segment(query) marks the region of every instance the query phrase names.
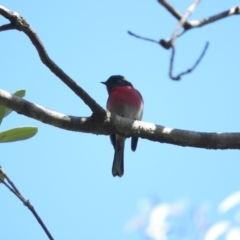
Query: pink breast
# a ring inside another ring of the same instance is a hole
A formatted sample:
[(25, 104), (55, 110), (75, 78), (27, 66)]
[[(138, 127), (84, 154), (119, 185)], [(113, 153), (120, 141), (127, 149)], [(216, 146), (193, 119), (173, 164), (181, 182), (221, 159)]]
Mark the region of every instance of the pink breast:
[(130, 86), (120, 86), (122, 87), (118, 87), (111, 90), (110, 95), (108, 99), (107, 105), (107, 109), (119, 115), (124, 116), (130, 118), (138, 119), (140, 120), (142, 116), (143, 106), (143, 102), (142, 98), (140, 94), (137, 90)]

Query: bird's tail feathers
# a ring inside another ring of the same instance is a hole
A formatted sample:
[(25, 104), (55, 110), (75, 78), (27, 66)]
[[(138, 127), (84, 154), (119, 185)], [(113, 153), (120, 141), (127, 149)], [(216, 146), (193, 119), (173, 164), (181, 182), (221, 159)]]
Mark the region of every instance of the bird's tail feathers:
[(114, 158), (112, 168), (112, 174), (114, 177), (117, 176), (121, 177), (123, 175), (124, 171), (124, 143), (123, 145), (118, 147), (118, 149), (117, 147), (115, 151)]

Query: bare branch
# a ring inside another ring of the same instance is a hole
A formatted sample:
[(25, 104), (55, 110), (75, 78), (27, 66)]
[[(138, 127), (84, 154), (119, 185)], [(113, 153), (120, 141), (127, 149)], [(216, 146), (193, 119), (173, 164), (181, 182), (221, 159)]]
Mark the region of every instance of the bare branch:
[(189, 28), (189, 24), (187, 22), (188, 17), (192, 14), (197, 5), (199, 4), (200, 0), (194, 0), (192, 4), (189, 7), (186, 12), (183, 16), (175, 9), (165, 0), (158, 0), (158, 2), (162, 5), (175, 17), (179, 20), (179, 22), (170, 39), (168, 40), (164, 40), (162, 39), (159, 41), (154, 40), (137, 35), (132, 33), (133, 32), (128, 31), (129, 34), (140, 39), (149, 41), (154, 42), (159, 44), (166, 49), (172, 48), (172, 50), (169, 67), (169, 77), (173, 80), (180, 80), (182, 76), (189, 73), (193, 71), (200, 62), (204, 55), (207, 49), (208, 45), (207, 43), (202, 53), (196, 62), (193, 66), (193, 67), (181, 73), (176, 76), (173, 76), (173, 66), (175, 55), (175, 47), (174, 43), (175, 39), (179, 36), (179, 31), (182, 27), (187, 28)]
[(155, 40), (148, 38), (143, 37), (134, 33), (130, 31), (128, 31), (128, 34), (137, 38), (148, 41), (158, 43), (159, 45), (159, 42)]
[(0, 89), (0, 104), (14, 110), (19, 113), (43, 122), (47, 124), (67, 130), (81, 132), (105, 135), (118, 134), (128, 137), (132, 136), (136, 136), (153, 141), (172, 144), (180, 146), (185, 146), (209, 149), (240, 149), (240, 133), (206, 133), (174, 129), (150, 123), (135, 121), (131, 119), (121, 117), (107, 111), (103, 114), (94, 113), (91, 117), (76, 117), (62, 114), (45, 108), (22, 99)]
[[(19, 198), (22, 202), (32, 213), (50, 240), (54, 240), (54, 239), (47, 228), (42, 220), (35, 210), (33, 206), (30, 203), (30, 201), (25, 199), (17, 188), (13, 182), (3, 170), (0, 166), (0, 173), (4, 178), (3, 182), (2, 182), (13, 194)], [(6, 184), (5, 180), (6, 178), (7, 182)]]
[(169, 73), (169, 77), (174, 80), (180, 80), (183, 75), (190, 73), (195, 69), (200, 62), (204, 56), (208, 48), (209, 44), (209, 42), (206, 42), (205, 46), (201, 54), (195, 63), (192, 67), (185, 71), (180, 73), (175, 77), (172, 75), (173, 69), (173, 65), (175, 53), (175, 48), (173, 45), (172, 49), (172, 52), (170, 62)]
[(232, 7), (232, 8), (228, 10), (218, 14), (212, 16), (201, 20), (197, 20), (191, 21), (190, 20), (189, 25), (185, 30), (187, 30), (198, 27), (201, 27), (207, 24), (212, 23), (214, 22), (230, 16), (236, 15), (240, 15), (240, 6), (235, 6), (237, 7)]
[(56, 64), (48, 55), (48, 54), (39, 38), (35, 32), (22, 16), (15, 12), (11, 11), (6, 8), (2, 6), (0, 6), (0, 15), (1, 15), (9, 20), (11, 24), (16, 30), (23, 31), (28, 37), (29, 38), (36, 49), (42, 62), (60, 79), (78, 96), (83, 100), (86, 105), (88, 105), (91, 110), (96, 113), (103, 113), (105, 110), (92, 99), (88, 93), (83, 90), (80, 86), (78, 86), (76, 82), (72, 79), (59, 67)]
[(166, 45), (172, 47), (172, 51), (169, 68), (169, 75), (172, 80), (180, 80), (182, 75), (184, 75), (190, 73), (199, 63), (203, 57), (207, 49), (208, 45), (208, 43), (205, 47), (204, 50), (200, 56), (197, 61), (193, 66), (193, 67), (179, 74), (175, 77), (173, 75), (173, 66), (175, 55), (175, 47), (174, 42), (176, 38), (178, 35), (179, 31), (184, 25), (187, 20), (187, 19), (193, 12), (196, 7), (200, 1), (201, 0), (194, 0), (192, 4), (189, 7), (184, 15), (180, 20), (179, 23), (173, 33), (171, 38)]
[(182, 15), (174, 8), (165, 0), (158, 0), (158, 2), (168, 10), (177, 20), (180, 20), (182, 17)]
[(171, 39), (167, 40), (160, 39), (162, 40), (158, 41), (148, 38), (135, 34), (130, 31), (127, 32), (130, 34), (130, 35), (140, 39), (149, 41), (154, 42), (159, 44), (163, 47), (167, 49), (171, 48), (175, 39), (178, 35), (178, 33), (180, 29), (182, 26), (187, 28), (191, 27), (187, 21), (187, 19), (191, 14), (192, 13), (199, 2), (201, 0), (194, 0), (194, 1), (190, 6), (186, 12), (184, 16), (183, 16), (174, 8), (165, 0), (158, 0), (159, 3), (163, 6), (178, 20), (179, 20), (179, 23), (172, 36)]
[[(179, 20), (179, 24), (178, 25), (174, 31), (171, 38), (166, 40), (164, 39), (160, 39), (159, 41), (148, 38), (141, 36), (138, 35), (129, 31), (128, 32), (130, 35), (143, 40), (149, 41), (160, 44), (163, 48), (168, 49), (172, 48), (171, 59), (170, 57), (169, 73), (169, 77), (173, 80), (180, 80), (181, 76), (182, 76), (191, 72), (195, 69), (202, 59), (205, 54), (208, 47), (208, 43), (207, 42), (201, 54), (196, 62), (192, 67), (187, 70), (183, 72), (178, 74), (177, 76), (173, 76), (173, 65), (175, 54), (175, 49), (174, 42), (176, 38), (181, 36), (182, 35), (187, 31), (193, 28), (200, 27), (205, 25), (227, 17), (240, 14), (240, 6), (232, 7), (231, 9), (204, 19), (200, 20), (187, 21), (187, 18), (191, 15), (198, 4), (199, 4), (200, 0), (194, 0), (192, 4), (191, 4), (186, 12), (183, 16), (172, 6), (169, 4), (167, 0), (158, 0), (158, 3), (162, 5), (165, 8), (178, 20)], [(179, 30), (183, 27), (184, 30), (180, 33), (179, 34)]]
[[(193, 28), (201, 27), (205, 25), (222, 19), (231, 16), (236, 15), (240, 15), (240, 6), (235, 6), (224, 12), (202, 19), (203, 20), (199, 20), (185, 21), (187, 20), (186, 18), (184, 22), (178, 26), (185, 28), (184, 29), (184, 31), (176, 36), (176, 37), (180, 37), (182, 35), (187, 31)], [(158, 0), (158, 2), (170, 12), (176, 19), (180, 21), (182, 19), (184, 20), (184, 17), (172, 6), (165, 0)], [(164, 48), (168, 49), (170, 48), (169, 41), (171, 40), (166, 40), (162, 39), (159, 41), (154, 40), (144, 37), (140, 36), (129, 31), (128, 32), (129, 34), (136, 37), (141, 39), (144, 40), (152, 41), (153, 42), (158, 43), (164, 47)], [(194, 9), (200, 1), (195, 0), (186, 13), (190, 14), (192, 13)], [(180, 29), (181, 28), (177, 29), (176, 30), (177, 33)], [(188, 14), (187, 18), (190, 16)]]
[[(240, 6), (235, 6), (226, 11), (223, 12), (209, 17), (201, 20), (185, 21), (186, 22), (182, 25), (184, 29), (184, 33), (188, 30), (192, 29), (193, 28), (200, 27), (205, 25), (222, 19), (227, 17), (240, 14)], [(165, 8), (178, 20), (182, 19), (182, 15), (172, 6), (165, 0), (158, 0), (159, 3)], [(181, 34), (182, 36), (182, 33)]]
[(188, 18), (193, 12), (197, 6), (199, 4), (200, 0), (194, 0), (192, 4), (189, 7), (184, 15), (180, 20), (178, 25), (175, 30), (170, 40), (172, 44), (172, 46), (174, 42), (176, 37), (177, 37), (179, 31), (184, 25)]

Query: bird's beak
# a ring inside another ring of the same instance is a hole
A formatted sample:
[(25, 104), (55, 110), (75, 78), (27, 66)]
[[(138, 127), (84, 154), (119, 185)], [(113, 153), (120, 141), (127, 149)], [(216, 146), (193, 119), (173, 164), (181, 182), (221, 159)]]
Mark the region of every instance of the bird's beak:
[(106, 85), (106, 82), (100, 82), (105, 85)]

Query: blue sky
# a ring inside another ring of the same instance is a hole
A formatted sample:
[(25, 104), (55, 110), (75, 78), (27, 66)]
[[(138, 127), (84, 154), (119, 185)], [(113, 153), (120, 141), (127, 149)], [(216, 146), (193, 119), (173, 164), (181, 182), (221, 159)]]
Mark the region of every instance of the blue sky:
[[(143, 121), (151, 122), (173, 128), (209, 132), (239, 132), (240, 115), (239, 110), (239, 53), (240, 49), (238, 25), (239, 17), (235, 16), (198, 29), (191, 30), (176, 41), (176, 59), (174, 69), (175, 73), (184, 70), (193, 64), (207, 41), (211, 42), (209, 48), (202, 62), (193, 73), (186, 76), (178, 83), (168, 79), (168, 71), (170, 52), (155, 44), (135, 39), (127, 34), (128, 30), (153, 39), (169, 38), (178, 22), (155, 1), (115, 1), (105, 0), (100, 2), (86, 1), (23, 1), (3, 0), (2, 5), (21, 14), (38, 34), (52, 59), (97, 101), (101, 106), (105, 106), (108, 92), (100, 82), (115, 74), (124, 75), (141, 93), (145, 101)], [(136, 153), (131, 152), (129, 139), (126, 143), (125, 152), (125, 175), (121, 178), (113, 178), (111, 172), (113, 149), (107, 136), (101, 136), (65, 131), (13, 113), (1, 124), (1, 131), (18, 126), (37, 126), (40, 130), (35, 137), (26, 141), (0, 145), (2, 158), (0, 164), (17, 185), (24, 196), (30, 200), (48, 227), (54, 238), (59, 240), (72, 239), (97, 239), (104, 240), (143, 239), (142, 235), (137, 233), (130, 236), (125, 230), (126, 222), (138, 213), (137, 203), (142, 199), (154, 199), (158, 202), (173, 203), (185, 198), (193, 207), (209, 201), (212, 207), (211, 218), (212, 222), (218, 221), (217, 206), (227, 196), (240, 189), (239, 180), (239, 152), (235, 150), (208, 150), (162, 144), (140, 139)], [(34, 47), (23, 33), (16, 31), (1, 32), (1, 89), (11, 92), (24, 88), (27, 92), (25, 99), (50, 109), (75, 116), (87, 116), (91, 114), (90, 109), (42, 64)], [(47, 239), (42, 230), (28, 210), (3, 186), (0, 188), (1, 204), (1, 235), (5, 240), (20, 239)], [(224, 1), (202, 1), (191, 19), (200, 19), (228, 9), (238, 3), (234, 0)], [(183, 13), (192, 1), (171, 1)], [(0, 18), (0, 24), (6, 23), (6, 19)]]

